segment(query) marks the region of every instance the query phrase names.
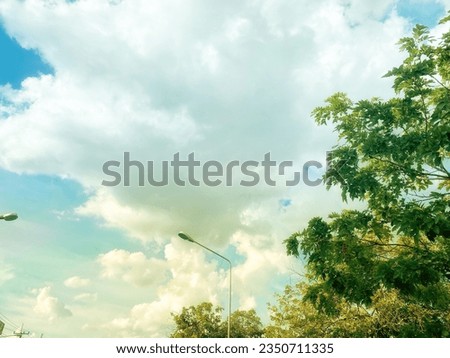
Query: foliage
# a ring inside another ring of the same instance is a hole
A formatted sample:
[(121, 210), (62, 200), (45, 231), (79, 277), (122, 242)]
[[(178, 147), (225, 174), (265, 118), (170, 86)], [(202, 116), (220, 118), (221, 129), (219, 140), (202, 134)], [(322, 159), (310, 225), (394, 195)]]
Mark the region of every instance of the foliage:
[[(326, 100), (327, 104), (314, 110), (313, 115), (318, 124), (324, 125), (330, 122), (334, 125), (339, 136), (339, 143), (333, 148), (330, 168), (326, 176), (327, 187), (340, 186), (343, 200), (358, 200), (366, 203), (365, 210), (345, 210), (340, 213), (332, 213), (327, 220), (317, 217), (310, 220), (306, 229), (290, 236), (285, 242), (288, 255), (304, 255), (307, 262), (309, 284), (302, 288), (301, 293), (285, 292), (286, 298), (296, 295), (295, 310), (302, 309), (301, 316), (306, 314), (325, 322), (333, 322), (331, 332), (318, 323), (318, 331), (297, 331), (303, 334), (348, 336), (450, 336), (448, 314), (450, 307), (450, 196), (450, 32), (444, 33), (439, 40), (433, 39), (425, 26), (416, 25), (411, 37), (400, 39), (400, 48), (408, 54), (402, 65), (391, 70), (385, 76), (393, 78), (396, 97), (386, 100), (375, 98), (354, 103), (344, 93), (337, 93)], [(283, 322), (278, 311), (289, 307), (280, 300), (278, 308), (272, 308), (275, 322)], [(351, 329), (340, 326), (357, 316), (359, 326)], [(287, 327), (298, 327), (292, 321)], [(450, 16), (441, 21), (450, 21)]]
[[(449, 337), (450, 311), (433, 309), (420, 304), (407, 301), (401, 297), (398, 290), (394, 289), (379, 288), (372, 298), (372, 303), (369, 308), (364, 305), (353, 304), (338, 295), (326, 298), (333, 301), (335, 314), (329, 314), (319, 309), (309, 300), (304, 299), (310, 287), (303, 282), (293, 287), (288, 285), (283, 294), (278, 296), (277, 305), (270, 306), (271, 316), (271, 324), (265, 328), (265, 337), (280, 338), (309, 337), (376, 337), (380, 338), (395, 337)], [(324, 292), (324, 296), (330, 294)]]
[(216, 338), (225, 337), (222, 328), (222, 308), (218, 307), (214, 308), (212, 304), (207, 302), (203, 302), (197, 306), (190, 306), (189, 308), (183, 307), (181, 314), (171, 314), (176, 325), (175, 329), (170, 336), (173, 338)]
[[(174, 338), (222, 338), (227, 337), (227, 333), (228, 323), (227, 319), (222, 320), (223, 307), (214, 307), (210, 302), (204, 302), (196, 306), (184, 307), (180, 314), (172, 314), (173, 319), (176, 326), (171, 335)], [(238, 310), (232, 313), (231, 318), (231, 337), (236, 338), (257, 338), (262, 336), (264, 332), (263, 326), (260, 319), (254, 310), (252, 309), (247, 311), (243, 310)]]
[[(253, 309), (249, 310), (238, 310), (232, 313), (231, 318), (231, 326), (230, 333), (231, 337), (236, 338), (259, 338), (263, 336), (264, 332), (264, 328), (262, 324), (261, 320), (256, 313), (257, 312)], [(222, 322), (224, 327), (228, 323)]]

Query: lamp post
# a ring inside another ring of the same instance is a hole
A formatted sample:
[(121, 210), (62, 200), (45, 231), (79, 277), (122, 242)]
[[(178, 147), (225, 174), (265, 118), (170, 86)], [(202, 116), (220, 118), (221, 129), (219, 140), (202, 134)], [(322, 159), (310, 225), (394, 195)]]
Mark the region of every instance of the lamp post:
[(16, 220), (18, 217), (19, 216), (15, 213), (9, 213), (5, 214), (0, 214), (0, 220), (11, 221)]
[(178, 235), (180, 238), (187, 241), (198, 245), (216, 255), (228, 262), (229, 266), (229, 290), (228, 311), (228, 320), (227, 337), (230, 338), (231, 318), (231, 308), (232, 286), (232, 265), (230, 260), (211, 249), (194, 240), (194, 239), (187, 234), (179, 231)]

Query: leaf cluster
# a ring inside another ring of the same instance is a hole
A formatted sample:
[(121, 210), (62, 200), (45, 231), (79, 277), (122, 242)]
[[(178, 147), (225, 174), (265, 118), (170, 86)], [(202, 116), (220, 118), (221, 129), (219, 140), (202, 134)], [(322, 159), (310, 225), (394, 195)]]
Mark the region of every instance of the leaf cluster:
[[(227, 337), (228, 319), (222, 319), (223, 308), (219, 306), (214, 306), (209, 302), (203, 302), (196, 306), (184, 307), (180, 314), (172, 313), (172, 318), (176, 326), (170, 336), (173, 338), (223, 338)], [(255, 310), (238, 310), (232, 313), (231, 318), (231, 327), (230, 331), (233, 338), (257, 338), (262, 337), (264, 330), (262, 323)]]

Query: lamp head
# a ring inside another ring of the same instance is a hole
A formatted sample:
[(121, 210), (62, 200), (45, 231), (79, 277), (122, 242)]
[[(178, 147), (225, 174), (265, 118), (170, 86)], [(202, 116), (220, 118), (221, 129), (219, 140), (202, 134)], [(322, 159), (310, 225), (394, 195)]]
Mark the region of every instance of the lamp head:
[(189, 235), (184, 233), (185, 232), (179, 232), (178, 235), (181, 239), (191, 242), (195, 242)]
[(19, 216), (15, 213), (9, 213), (1, 215), (0, 214), (0, 219), (2, 219), (6, 221), (12, 221), (17, 219), (18, 217)]

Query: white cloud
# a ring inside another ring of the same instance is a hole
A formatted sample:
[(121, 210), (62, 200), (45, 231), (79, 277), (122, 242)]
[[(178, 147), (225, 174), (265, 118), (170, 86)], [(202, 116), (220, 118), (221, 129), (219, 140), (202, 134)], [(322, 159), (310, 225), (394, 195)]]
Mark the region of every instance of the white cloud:
[(236, 17), (228, 22), (227, 24), (226, 22), (226, 37), (231, 41), (236, 41), (243, 38), (249, 31), (251, 27), (251, 24), (249, 20), (245, 18), (240, 17)]
[(78, 276), (74, 276), (65, 280), (64, 283), (65, 286), (71, 288), (80, 288), (88, 286), (91, 282), (90, 279), (82, 278)]
[[(287, 284), (287, 278), (292, 268), (299, 266), (296, 259), (286, 257), (285, 249), (281, 239), (259, 234), (249, 234), (243, 231), (239, 231), (231, 238), (231, 243), (235, 246), (237, 253), (245, 258), (242, 264), (237, 265), (233, 270), (235, 298), (239, 300), (237, 308), (243, 309), (256, 308), (263, 312), (266, 305), (273, 293), (274, 287), (278, 286), (280, 288)], [(262, 303), (261, 297), (265, 298)]]
[[(165, 246), (165, 257), (170, 279), (159, 286), (157, 290), (157, 297), (153, 301), (140, 303), (133, 306), (127, 316), (118, 317), (102, 326), (112, 336), (147, 336), (156, 337), (167, 336), (173, 327), (171, 313), (179, 312), (183, 306), (195, 305), (205, 301), (224, 307), (226, 313), (229, 283), (228, 266), (224, 261), (212, 254), (206, 252), (197, 246), (177, 240)], [(273, 287), (270, 283), (274, 283), (279, 277), (288, 272), (294, 260), (286, 259), (282, 245), (261, 235), (249, 235), (239, 231), (231, 240), (237, 251), (244, 259), (242, 263), (234, 265), (233, 269), (232, 310), (240, 309), (261, 308), (261, 302), (256, 298), (265, 297), (262, 304), (265, 308), (267, 298), (272, 295)], [(115, 252), (114, 256), (126, 257), (128, 262), (129, 253), (119, 253)], [(137, 260), (142, 262), (144, 257), (142, 253), (135, 253)]]
[[(308, 117), (310, 110), (336, 89), (365, 94), (386, 93), (390, 85), (378, 79), (390, 67), (393, 57), (385, 57), (385, 53), (396, 53), (395, 43), (404, 30), (404, 23), (395, 16), (383, 23), (368, 19), (354, 28), (347, 15), (350, 10), (362, 19), (388, 8), (389, 2), (362, 6), (355, 2), (327, 1), (323, 2), (266, 0), (213, 5), (207, 2), (184, 2), (173, 7), (173, 2), (137, 1), (131, 7), (126, 1), (113, 6), (101, 1), (68, 3), (56, 2), (52, 7), (33, 1), (23, 2), (5, 1), (1, 8), (6, 28), (24, 46), (37, 48), (56, 71), (55, 75), (25, 80), (22, 90), (4, 93), (13, 101), (28, 104), (28, 110), (18, 110), (0, 125), (1, 166), (13, 171), (55, 174), (75, 179), (95, 192), (89, 201), (79, 208), (78, 213), (99, 216), (108, 226), (120, 228), (141, 241), (165, 240), (179, 230), (200, 229), (199, 235), (226, 242), (240, 226), (239, 213), (251, 203), (277, 201), (287, 189), (261, 186), (257, 191), (246, 188), (198, 188), (186, 187), (142, 188), (132, 187), (100, 188), (103, 162), (113, 159), (121, 160), (123, 151), (129, 151), (136, 160), (170, 160), (177, 150), (185, 155), (194, 150), (201, 160), (261, 159), (264, 153), (271, 150), (279, 160), (297, 158), (300, 153), (323, 152), (331, 146), (332, 136), (315, 130)], [(361, 80), (349, 82), (356, 75)]]
[(157, 206), (142, 208), (120, 203), (117, 197), (102, 188), (84, 204), (76, 209), (75, 212), (80, 215), (99, 218), (103, 219), (106, 226), (122, 229), (130, 236), (143, 242), (152, 240), (156, 240), (158, 236), (169, 233), (173, 228), (176, 217), (171, 217), (169, 212), (163, 208)]
[(211, 74), (213, 74), (219, 69), (220, 61), (220, 56), (218, 52), (214, 46), (208, 45), (200, 45), (198, 49), (200, 53), (200, 61), (202, 66), (206, 67)]
[(36, 302), (34, 308), (34, 312), (44, 317), (50, 321), (60, 318), (68, 317), (72, 316), (72, 313), (58, 298), (51, 295), (51, 286), (47, 286), (34, 291), (37, 293)]
[(147, 286), (157, 284), (164, 280), (165, 276), (166, 262), (162, 260), (158, 260), (153, 258), (149, 259), (141, 252), (135, 252), (133, 253), (123, 250), (116, 249), (102, 255), (97, 259), (102, 267), (102, 277), (109, 278), (119, 278), (126, 282), (139, 286)]
[[(207, 300), (224, 305), (227, 289), (227, 269), (196, 247), (172, 239), (181, 230), (191, 233), (203, 243), (220, 251), (236, 249), (234, 308), (264, 307), (274, 288), (283, 285), (294, 262), (285, 257), (282, 241), (289, 233), (303, 226), (312, 215), (324, 215), (342, 206), (338, 192), (300, 186), (295, 188), (259, 186), (254, 188), (233, 187), (137, 187), (101, 187), (103, 162), (122, 159), (122, 152), (129, 151), (133, 159), (158, 163), (180, 152), (183, 158), (195, 151), (198, 160), (261, 160), (269, 150), (277, 160), (320, 160), (336, 140), (331, 128), (317, 128), (310, 117), (311, 110), (335, 91), (346, 91), (354, 98), (392, 95), (391, 82), (380, 77), (402, 59), (395, 44), (406, 32), (410, 25), (393, 11), (395, 0), (364, 2), (355, 0), (297, 1), (263, 0), (214, 2), (137, 0), (113, 3), (105, 1), (23, 1), (5, 0), (0, 3), (1, 20), (5, 28), (23, 47), (36, 49), (55, 70), (55, 74), (26, 79), (17, 91), (6, 85), (0, 89), (0, 152), (0, 167), (18, 173), (34, 173), (63, 176), (78, 181), (87, 191), (90, 198), (75, 209), (77, 216), (96, 218), (101, 225), (121, 230), (144, 245), (158, 244), (155, 251), (111, 249), (97, 258), (102, 277), (118, 291), (123, 291), (123, 282), (153, 289), (145, 300), (137, 295), (127, 302), (128, 315), (122, 312), (123, 302), (111, 303), (111, 319), (102, 319), (111, 335), (161, 336), (170, 329), (170, 313), (184, 306)], [(70, 311), (45, 287), (39, 290), (35, 311), (52, 318), (70, 315)], [(94, 274), (88, 278), (72, 277), (64, 281), (67, 287), (80, 288), (97, 280)], [(100, 302), (105, 294), (77, 294), (75, 302)], [(280, 211), (279, 202), (283, 197), (292, 200), (292, 205)]]
[(98, 297), (98, 294), (96, 293), (83, 293), (76, 295), (74, 298), (74, 300), (80, 302), (91, 303), (97, 301)]
[(371, 20), (375, 19), (380, 20), (387, 15), (389, 11), (394, 7), (395, 2), (388, 0), (381, 0), (368, 2), (364, 1), (354, 0), (342, 0), (341, 2), (345, 7), (345, 13), (351, 20), (359, 23), (362, 21), (367, 21), (368, 17)]
[[(170, 313), (180, 311), (183, 306), (197, 304), (204, 301), (208, 301), (216, 304), (220, 303), (219, 297), (227, 298), (226, 284), (228, 278), (226, 270), (218, 269), (215, 262), (206, 258), (204, 251), (178, 240), (165, 246), (165, 257), (170, 277), (168, 281), (158, 287), (156, 291), (157, 298), (152, 301), (140, 303), (133, 306), (127, 316), (118, 317), (103, 325), (103, 329), (112, 336), (142, 336), (159, 337), (168, 335), (173, 325)], [(136, 253), (135, 260), (142, 262), (143, 255)]]

